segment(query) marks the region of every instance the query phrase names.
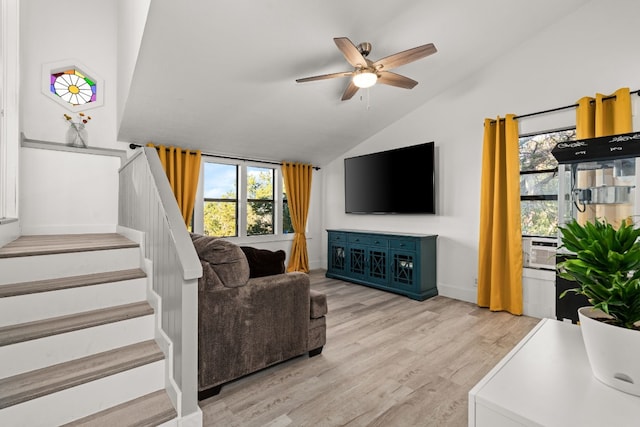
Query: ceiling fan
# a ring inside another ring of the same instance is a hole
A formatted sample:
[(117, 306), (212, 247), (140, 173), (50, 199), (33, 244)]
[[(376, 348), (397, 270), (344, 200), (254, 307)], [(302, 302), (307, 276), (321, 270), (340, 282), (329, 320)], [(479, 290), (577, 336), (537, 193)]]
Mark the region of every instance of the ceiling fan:
[(360, 88), (370, 87), (377, 83), (385, 84), (402, 88), (410, 89), (416, 86), (418, 82), (407, 77), (388, 71), (390, 70), (428, 56), (437, 52), (436, 47), (431, 43), (420, 46), (391, 55), (374, 62), (366, 58), (371, 50), (371, 44), (367, 42), (360, 43), (357, 47), (346, 37), (333, 38), (337, 46), (354, 70), (321, 75), (297, 79), (298, 83), (343, 77), (352, 77), (342, 96), (342, 101), (351, 99)]

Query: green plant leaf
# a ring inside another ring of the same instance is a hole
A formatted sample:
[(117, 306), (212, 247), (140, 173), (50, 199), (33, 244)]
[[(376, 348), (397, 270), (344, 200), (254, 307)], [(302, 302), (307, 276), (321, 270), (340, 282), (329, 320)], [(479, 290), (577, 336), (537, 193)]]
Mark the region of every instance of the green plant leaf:
[(640, 321), (640, 242), (640, 229), (635, 228), (634, 224), (623, 220), (617, 230), (610, 224), (600, 221), (588, 222), (583, 225), (574, 220), (560, 228), (562, 246), (576, 254), (557, 264), (558, 277), (577, 282), (577, 286), (562, 293), (560, 299), (570, 292), (585, 295), (593, 306), (611, 315), (614, 319), (614, 323), (620, 326), (631, 328), (635, 322)]

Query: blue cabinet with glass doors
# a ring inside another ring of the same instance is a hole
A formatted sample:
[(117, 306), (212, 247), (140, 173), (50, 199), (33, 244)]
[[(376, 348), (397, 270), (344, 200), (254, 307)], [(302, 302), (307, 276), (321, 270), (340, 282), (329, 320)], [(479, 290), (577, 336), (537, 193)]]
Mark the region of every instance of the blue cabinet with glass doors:
[(326, 276), (373, 287), (404, 295), (417, 300), (423, 300), (438, 294), (436, 283), (436, 245), (437, 235), (384, 233), (368, 231), (333, 229), (328, 231), (328, 266)]

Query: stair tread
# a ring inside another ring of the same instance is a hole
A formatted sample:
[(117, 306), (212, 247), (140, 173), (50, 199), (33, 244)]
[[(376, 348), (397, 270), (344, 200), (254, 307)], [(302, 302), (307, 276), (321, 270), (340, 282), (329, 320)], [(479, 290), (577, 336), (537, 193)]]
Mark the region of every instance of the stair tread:
[(44, 337), (73, 331), (129, 319), (153, 314), (153, 308), (145, 301), (139, 302), (89, 311), (80, 313), (7, 326), (0, 328), (0, 347), (7, 345)]
[(18, 257), (76, 252), (138, 247), (138, 244), (117, 233), (91, 233), (89, 234), (36, 235), (21, 236), (17, 239), (0, 248), (0, 258)]
[(143, 342), (104, 352), (6, 378), (0, 380), (0, 409), (15, 405), (20, 403), (88, 382), (164, 359), (164, 355), (153, 339)]
[(139, 268), (133, 269), (96, 273), (59, 278), (0, 285), (0, 298), (16, 296), (36, 293), (53, 291), (72, 288), (86, 286), (137, 279), (146, 277), (145, 272)]
[(72, 422), (64, 425), (63, 427), (89, 427), (134, 426), (138, 427), (149, 426), (156, 426), (177, 417), (177, 413), (170, 400), (165, 390), (160, 390), (122, 404)]

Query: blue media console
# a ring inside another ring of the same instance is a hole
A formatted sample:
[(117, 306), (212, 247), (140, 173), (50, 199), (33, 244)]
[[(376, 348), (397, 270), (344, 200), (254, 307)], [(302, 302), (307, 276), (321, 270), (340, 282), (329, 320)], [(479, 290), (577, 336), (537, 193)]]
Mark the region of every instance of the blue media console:
[(404, 295), (416, 300), (423, 300), (437, 295), (436, 254), (437, 235), (383, 233), (370, 231), (332, 229), (328, 230), (328, 260), (327, 277), (344, 280)]

